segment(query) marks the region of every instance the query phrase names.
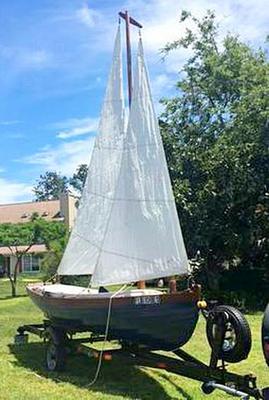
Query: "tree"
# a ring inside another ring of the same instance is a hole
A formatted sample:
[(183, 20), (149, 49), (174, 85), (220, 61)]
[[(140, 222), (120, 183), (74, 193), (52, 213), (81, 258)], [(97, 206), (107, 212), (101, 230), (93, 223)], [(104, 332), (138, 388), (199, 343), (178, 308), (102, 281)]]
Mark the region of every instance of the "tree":
[[(174, 49), (182, 47), (191, 50), (191, 56), (183, 67), (177, 85), (177, 95), (170, 99), (163, 99), (165, 109), (160, 123), (171, 177), (179, 215), (189, 255), (194, 258), (198, 250), (203, 260), (201, 276), (207, 288), (218, 291), (229, 275), (228, 286), (230, 290), (239, 288), (244, 293), (251, 292), (262, 297), (268, 288), (269, 220), (269, 154), (268, 150), (269, 140), (269, 65), (264, 51), (254, 49), (243, 43), (236, 37), (229, 34), (220, 42), (214, 13), (209, 11), (202, 20), (195, 19), (190, 13), (183, 11), (180, 22), (191, 19), (195, 26), (193, 30), (187, 29), (185, 36), (165, 47), (163, 54), (167, 55)], [(234, 276), (243, 270), (248, 279), (237, 279), (236, 287)], [(264, 293), (260, 290), (262, 282), (264, 286)], [(256, 274), (251, 273), (255, 268)]]
[(82, 164), (80, 165), (79, 165), (76, 171), (73, 175), (71, 179), (70, 177), (69, 184), (81, 195), (86, 179), (88, 170), (88, 166), (86, 164)]
[(33, 189), (35, 195), (36, 201), (40, 201), (51, 200), (59, 199), (60, 195), (67, 190), (68, 180), (65, 176), (61, 176), (61, 175), (54, 171), (47, 171), (44, 175), (40, 175), (39, 180), (36, 185)]
[(62, 237), (56, 240), (53, 240), (48, 243), (48, 252), (47, 252), (42, 260), (41, 265), (42, 270), (45, 274), (45, 279), (49, 279), (54, 276), (57, 272), (57, 269), (59, 265), (61, 260), (67, 243), (68, 237), (68, 232), (66, 232), (66, 234)]
[(11, 284), (11, 292), (13, 297), (16, 297), (17, 277), (23, 256), (29, 252), (34, 244), (45, 244), (48, 248), (50, 241), (60, 240), (61, 238), (66, 236), (66, 225), (60, 222), (49, 222), (41, 219), (34, 218), (31, 222), (15, 224), (0, 224), (0, 246), (5, 246), (9, 248), (11, 253), (15, 256), (16, 260), (13, 272), (9, 267), (7, 274)]

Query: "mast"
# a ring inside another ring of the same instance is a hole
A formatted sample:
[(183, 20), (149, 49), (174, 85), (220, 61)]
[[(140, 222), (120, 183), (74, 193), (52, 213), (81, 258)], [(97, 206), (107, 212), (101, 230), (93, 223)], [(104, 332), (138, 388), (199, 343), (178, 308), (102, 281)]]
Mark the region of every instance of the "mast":
[(127, 69), (128, 89), (128, 93), (129, 107), (131, 106), (132, 96), (132, 59), (131, 52), (130, 31), (130, 24), (131, 24), (141, 29), (142, 25), (131, 17), (129, 15), (127, 10), (124, 12), (119, 12), (119, 16), (125, 20), (126, 34), (126, 45), (127, 65)]
[[(132, 97), (132, 87), (133, 89), (132, 80), (132, 58), (131, 51), (130, 30), (130, 24), (134, 25), (140, 29), (143, 27), (141, 24), (131, 17), (129, 15), (127, 10), (124, 12), (119, 12), (119, 16), (125, 20), (126, 36), (126, 44), (127, 66), (127, 70), (128, 92), (128, 96), (129, 108), (131, 107)], [(145, 281), (139, 281), (137, 285), (139, 289), (144, 289), (145, 287)]]

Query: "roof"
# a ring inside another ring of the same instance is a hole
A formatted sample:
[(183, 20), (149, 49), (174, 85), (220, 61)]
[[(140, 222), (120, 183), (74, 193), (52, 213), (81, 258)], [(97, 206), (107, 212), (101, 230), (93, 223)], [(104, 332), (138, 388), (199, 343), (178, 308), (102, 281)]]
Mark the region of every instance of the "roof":
[[(3, 246), (1, 247), (0, 248), (0, 255), (11, 255), (15, 253), (16, 252), (21, 253), (25, 252), (28, 247), (28, 246), (14, 246), (6, 247), (8, 246)], [(43, 244), (34, 244), (27, 252), (27, 254), (36, 253), (43, 253), (48, 251), (45, 245)]]
[(22, 223), (30, 221), (33, 213), (36, 213), (45, 220), (50, 221), (54, 221), (61, 220), (60, 209), (60, 200), (50, 200), (48, 201), (25, 202), (21, 203), (5, 204), (0, 205), (0, 224), (5, 223)]

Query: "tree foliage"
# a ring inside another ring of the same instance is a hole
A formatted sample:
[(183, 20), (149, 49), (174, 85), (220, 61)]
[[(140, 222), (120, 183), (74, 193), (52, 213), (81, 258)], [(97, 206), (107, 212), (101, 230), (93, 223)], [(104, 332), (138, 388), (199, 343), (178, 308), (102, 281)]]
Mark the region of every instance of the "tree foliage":
[(228, 34), (221, 42), (218, 36), (218, 29), (214, 13), (208, 11), (202, 20), (195, 19), (190, 13), (183, 11), (180, 22), (191, 20), (195, 28), (186, 30), (185, 36), (165, 47), (164, 54), (169, 54), (173, 49), (184, 48), (192, 52), (181, 72), (177, 85), (177, 94), (173, 98), (162, 100), (165, 108), (160, 124), (179, 215), (189, 255), (194, 258), (199, 253), (202, 259), (202, 272), (199, 277), (209, 289), (217, 291), (221, 288), (240, 291), (243, 298), (247, 293), (260, 296), (260, 303), (269, 285), (269, 269), (268, 265), (269, 243), (269, 153), (269, 65), (264, 50), (255, 50), (240, 41), (238, 37)]
[[(45, 244), (50, 249), (50, 242), (60, 241), (67, 236), (67, 229), (64, 223), (58, 222), (50, 222), (34, 217), (31, 222), (15, 224), (4, 223), (6, 224), (0, 224), (0, 246), (7, 246), (16, 258), (16, 263), (13, 271), (9, 270), (7, 272), (11, 284), (12, 296), (16, 297), (16, 289), (17, 277), (19, 270), (19, 268), (23, 255), (29, 252), (34, 244)], [(26, 246), (23, 250), (18, 246)]]
[(36, 185), (33, 189), (34, 194), (37, 201), (55, 200), (59, 198), (61, 194), (67, 190), (68, 184), (68, 180), (65, 176), (61, 176), (61, 175), (54, 171), (47, 171), (44, 175), (40, 175), (40, 177)]
[(59, 265), (61, 260), (67, 243), (68, 237), (68, 233), (66, 232), (67, 233), (63, 236), (57, 239), (50, 241), (47, 247), (48, 247), (48, 251), (43, 258), (41, 264), (41, 268), (42, 270), (45, 274), (45, 279), (49, 279), (53, 277), (57, 272), (57, 269)]
[(77, 168), (72, 177), (68, 179), (67, 177), (60, 174), (54, 171), (47, 171), (42, 175), (40, 175), (39, 179), (33, 189), (36, 201), (55, 200), (60, 198), (60, 195), (68, 190), (68, 187), (72, 187), (77, 194), (81, 195), (83, 189), (87, 174), (87, 170), (88, 168), (86, 164), (80, 164)]
[(88, 168), (87, 164), (82, 164), (80, 165), (79, 165), (76, 171), (73, 175), (69, 180), (69, 184), (81, 195), (86, 179), (87, 175)]

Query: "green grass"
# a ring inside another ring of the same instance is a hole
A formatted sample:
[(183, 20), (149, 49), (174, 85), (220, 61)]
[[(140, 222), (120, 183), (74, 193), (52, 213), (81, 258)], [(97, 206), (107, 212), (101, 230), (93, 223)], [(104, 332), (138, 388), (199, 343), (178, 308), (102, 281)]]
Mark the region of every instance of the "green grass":
[[(31, 336), (28, 344), (19, 346), (13, 345), (13, 338), (19, 325), (29, 323), (37, 323), (42, 321), (42, 315), (25, 294), (24, 287), (29, 278), (25, 276), (20, 278), (19, 285), (19, 297), (14, 299), (10, 297), (10, 288), (8, 280), (0, 279), (0, 400), (56, 400), (121, 399), (170, 400), (174, 399), (195, 400), (205, 398), (200, 389), (200, 384), (194, 381), (171, 374), (164, 371), (145, 368), (137, 368), (124, 365), (115, 361), (104, 363), (97, 383), (91, 388), (86, 387), (95, 374), (96, 362), (83, 356), (73, 356), (68, 359), (65, 373), (48, 373), (44, 367), (45, 348), (39, 338)], [(258, 377), (258, 384), (262, 387), (268, 385), (269, 372), (264, 362), (260, 342), (260, 329), (262, 314), (248, 316), (253, 335), (253, 346), (250, 357), (245, 361), (231, 367), (230, 370), (240, 373), (254, 372)], [(205, 361), (209, 359), (209, 351), (206, 340), (204, 322), (201, 318), (193, 338), (184, 348)], [(208, 398), (214, 400), (231, 398), (220, 392), (216, 391)]]

